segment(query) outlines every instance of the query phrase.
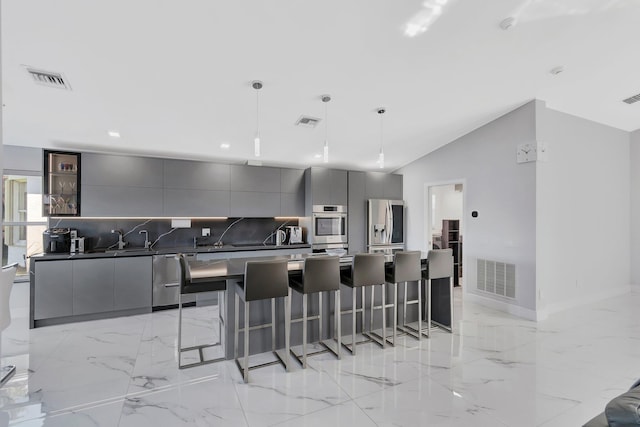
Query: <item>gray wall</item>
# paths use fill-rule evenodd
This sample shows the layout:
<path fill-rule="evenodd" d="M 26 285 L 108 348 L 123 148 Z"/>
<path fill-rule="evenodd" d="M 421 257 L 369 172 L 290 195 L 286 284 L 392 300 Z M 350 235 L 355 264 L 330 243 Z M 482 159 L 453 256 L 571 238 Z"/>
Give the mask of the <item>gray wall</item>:
<path fill-rule="evenodd" d="M 631 185 L 630 189 L 631 197 L 631 249 L 630 253 L 631 277 L 631 284 L 635 286 L 640 286 L 640 193 L 640 129 L 631 134 L 630 149 L 630 167 Z"/>
<path fill-rule="evenodd" d="M 404 198 L 407 204 L 407 248 L 412 249 L 426 249 L 427 243 L 425 232 L 425 198 L 426 184 L 436 184 L 453 181 L 464 182 L 464 208 L 463 219 L 465 223 L 464 248 L 464 262 L 465 268 L 463 288 L 465 292 L 484 296 L 514 309 L 509 310 L 528 317 L 532 316 L 536 307 L 535 294 L 536 278 L 535 274 L 536 190 L 536 162 L 516 164 L 516 148 L 520 143 L 535 143 L 535 103 L 530 102 L 402 168 L 396 172 L 404 174 Z M 512 263 L 516 264 L 516 301 L 506 300 L 476 291 L 476 258 Z M 479 212 L 478 218 L 472 218 L 470 213 L 475 210 Z"/>
<path fill-rule="evenodd" d="M 537 101 L 537 140 L 548 145 L 548 160 L 537 163 L 537 231 L 536 235 L 537 253 L 538 312 L 541 318 L 551 313 L 599 300 L 629 291 L 630 258 L 630 192 L 629 133 L 624 131 L 547 108 L 542 101 Z"/>

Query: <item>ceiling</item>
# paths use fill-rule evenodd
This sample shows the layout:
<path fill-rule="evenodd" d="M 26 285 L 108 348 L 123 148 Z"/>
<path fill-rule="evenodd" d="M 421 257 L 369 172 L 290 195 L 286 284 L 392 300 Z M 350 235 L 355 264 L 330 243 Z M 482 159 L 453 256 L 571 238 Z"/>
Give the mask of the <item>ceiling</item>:
<path fill-rule="evenodd" d="M 3 0 L 1 14 L 4 144 L 212 160 L 237 163 L 253 160 L 253 140 L 256 129 L 256 94 L 249 83 L 256 78 L 265 82 L 260 95 L 261 160 L 265 165 L 306 166 L 319 165 L 325 133 L 324 120 L 314 130 L 293 125 L 301 114 L 325 118 L 321 94 L 331 94 L 332 100 L 327 106 L 330 167 L 376 170 L 381 139 L 384 145 L 385 170 L 395 170 L 534 98 L 545 100 L 549 107 L 628 131 L 640 128 L 640 102 L 629 106 L 621 101 L 640 92 L 638 41 L 640 37 L 640 0 L 410 0 L 238 1 L 188 0 L 116 0 L 92 2 L 81 0 Z M 62 73 L 72 88 L 68 91 L 36 84 L 24 66 Z M 515 17 L 515 25 L 504 31 L 499 24 L 507 17 Z M 386 106 L 383 127 L 375 109 Z M 108 130 L 119 130 L 121 138 L 108 137 Z M 560 65 L 565 71 L 554 75 L 549 71 Z M 220 148 L 221 143 L 231 144 L 229 150 Z"/>

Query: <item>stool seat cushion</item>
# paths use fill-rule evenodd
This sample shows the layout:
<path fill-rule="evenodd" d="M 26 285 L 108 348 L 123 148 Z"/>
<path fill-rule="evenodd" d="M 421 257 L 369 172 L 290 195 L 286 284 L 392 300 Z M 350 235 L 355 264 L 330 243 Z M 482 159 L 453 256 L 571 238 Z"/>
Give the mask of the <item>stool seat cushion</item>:
<path fill-rule="evenodd" d="M 640 386 L 636 386 L 636 387 L 623 394 L 618 396 L 609 402 L 605 409 L 605 414 L 610 427 L 621 427 L 640 426 Z"/>

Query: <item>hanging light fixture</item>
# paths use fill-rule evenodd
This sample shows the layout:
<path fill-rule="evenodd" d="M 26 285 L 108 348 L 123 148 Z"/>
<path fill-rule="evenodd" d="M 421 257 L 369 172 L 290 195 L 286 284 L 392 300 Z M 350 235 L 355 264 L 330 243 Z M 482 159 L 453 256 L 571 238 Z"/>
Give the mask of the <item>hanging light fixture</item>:
<path fill-rule="evenodd" d="M 327 164 L 329 160 L 329 156 L 328 133 L 328 122 L 327 107 L 328 103 L 331 99 L 330 95 L 322 95 L 321 99 L 325 106 L 325 135 L 323 151 L 323 162 Z"/>
<path fill-rule="evenodd" d="M 263 83 L 258 80 L 251 81 L 251 85 L 256 92 L 256 131 L 254 139 L 254 157 L 260 157 L 261 153 L 261 147 L 259 123 L 259 90 L 263 87 Z"/>
<path fill-rule="evenodd" d="M 379 108 L 377 111 L 380 117 L 380 149 L 378 158 L 379 168 L 383 169 L 384 167 L 384 161 L 383 140 L 383 115 L 386 111 L 385 108 Z"/>

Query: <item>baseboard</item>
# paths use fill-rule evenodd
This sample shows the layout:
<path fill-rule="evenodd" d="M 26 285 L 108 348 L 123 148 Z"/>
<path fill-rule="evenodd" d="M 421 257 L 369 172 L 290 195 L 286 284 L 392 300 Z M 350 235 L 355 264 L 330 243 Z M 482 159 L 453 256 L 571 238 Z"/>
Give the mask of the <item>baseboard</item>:
<path fill-rule="evenodd" d="M 537 321 L 543 319 L 540 319 L 536 311 L 502 301 L 497 300 L 472 293 L 465 293 L 464 296 L 465 300 L 469 301 L 491 308 L 501 311 L 529 320 Z"/>
<path fill-rule="evenodd" d="M 576 294 L 575 298 L 570 301 L 560 303 L 552 304 L 539 311 L 539 320 L 545 319 L 547 317 L 552 314 L 564 311 L 581 306 L 598 302 L 610 298 L 626 294 L 633 290 L 633 286 L 627 286 L 629 285 L 607 289 L 588 295 L 580 295 Z M 640 289 L 636 288 L 639 291 L 640 293 Z"/>

